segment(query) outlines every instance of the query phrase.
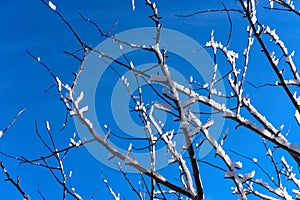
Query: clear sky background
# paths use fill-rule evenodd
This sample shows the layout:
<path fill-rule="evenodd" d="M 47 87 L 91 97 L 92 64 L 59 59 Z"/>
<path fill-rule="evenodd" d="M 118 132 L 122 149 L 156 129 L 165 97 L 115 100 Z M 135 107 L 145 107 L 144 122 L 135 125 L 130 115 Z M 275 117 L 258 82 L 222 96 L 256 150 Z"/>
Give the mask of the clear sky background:
<path fill-rule="evenodd" d="M 0 11 L 0 55 L 1 59 L 0 70 L 0 88 L 1 96 L 0 129 L 4 129 L 13 117 L 23 108 L 27 109 L 8 132 L 0 140 L 0 150 L 15 156 L 23 155 L 28 158 L 35 158 L 47 153 L 35 135 L 34 119 L 38 121 L 40 133 L 46 136 L 45 121 L 49 121 L 54 135 L 58 144 L 66 147 L 75 130 L 72 119 L 63 133 L 59 131 L 64 121 L 64 107 L 61 103 L 55 89 L 46 90 L 54 84 L 49 74 L 28 55 L 25 50 L 31 51 L 34 55 L 39 56 L 63 81 L 70 81 L 72 77 L 71 72 L 77 70 L 77 62 L 63 54 L 63 50 L 72 51 L 78 49 L 79 45 L 65 25 L 53 12 L 39 1 L 22 1 L 13 0 L 1 2 Z M 84 16 L 94 20 L 104 30 L 108 30 L 115 21 L 120 20 L 113 33 L 117 33 L 134 28 L 154 26 L 153 22 L 147 18 L 151 12 L 149 8 L 144 5 L 144 1 L 136 1 L 136 11 L 132 11 L 130 0 L 121 0 L 99 1 L 89 0 L 83 1 L 76 0 L 72 1 L 53 1 L 57 8 L 74 27 L 85 41 L 95 46 L 104 40 L 97 33 L 93 27 L 82 20 L 77 13 L 81 12 Z M 187 18 L 179 18 L 174 14 L 187 14 L 210 8 L 222 8 L 219 1 L 173 0 L 175 1 L 161 1 L 157 3 L 164 27 L 182 32 L 204 45 L 209 39 L 211 31 L 214 28 L 216 40 L 226 43 L 229 32 L 229 25 L 226 13 L 210 13 Z M 119 173 L 102 164 L 90 155 L 83 147 L 70 153 L 65 163 L 66 171 L 74 171 L 72 182 L 78 193 L 88 200 L 95 190 L 99 190 L 94 199 L 111 199 L 110 194 L 101 180 L 101 174 L 107 179 L 113 189 L 127 199 L 131 199 L 133 194 Z M 246 85 L 247 92 L 256 106 L 264 113 L 268 113 L 267 118 L 278 127 L 283 123 L 287 124 L 285 131 L 290 127 L 290 132 L 293 133 L 295 124 L 293 117 L 294 111 L 291 107 L 281 89 L 269 88 L 253 89 L 250 85 Z M 32 199 L 40 199 L 36 189 L 38 184 L 46 199 L 60 199 L 61 190 L 47 170 L 25 164 L 21 166 L 16 162 L 0 155 L 0 157 L 13 177 L 20 176 L 22 185 L 25 191 L 31 195 Z M 290 13 L 282 12 L 258 11 L 263 22 L 277 28 L 277 33 L 281 35 L 287 46 L 296 51 L 295 63 L 299 62 L 297 49 L 300 53 L 298 37 L 300 32 L 298 19 Z M 234 123 L 230 122 L 223 127 L 229 127 L 232 132 L 229 136 L 226 148 L 238 151 L 245 155 L 265 159 L 263 146 L 260 138 L 243 129 L 234 132 Z M 224 180 L 222 172 L 204 165 L 200 165 L 207 199 L 232 199 L 230 188 L 233 183 L 229 180 Z M 259 85 L 267 83 L 274 83 L 276 79 L 270 67 L 262 56 L 258 47 L 254 47 L 248 75 L 255 85 Z M 246 20 L 234 12 L 231 16 L 233 21 L 233 32 L 231 44 L 231 48 L 236 49 L 241 57 L 245 45 L 247 34 L 245 30 Z M 0 199 L 21 199 L 20 194 L 8 183 L 0 181 Z M 227 8 L 240 8 L 238 1 L 225 1 Z M 214 159 L 213 151 L 206 159 L 215 163 L 220 163 L 219 159 Z M 245 171 L 255 169 L 254 165 L 238 157 L 234 157 L 250 165 Z M 138 176 L 131 174 L 134 183 L 138 183 Z M 220 69 L 221 73 L 228 71 L 228 66 Z M 0 179 L 4 179 L 4 174 L 0 171 Z M 266 168 L 271 166 L 267 159 Z M 170 175 L 166 169 L 161 172 Z"/>

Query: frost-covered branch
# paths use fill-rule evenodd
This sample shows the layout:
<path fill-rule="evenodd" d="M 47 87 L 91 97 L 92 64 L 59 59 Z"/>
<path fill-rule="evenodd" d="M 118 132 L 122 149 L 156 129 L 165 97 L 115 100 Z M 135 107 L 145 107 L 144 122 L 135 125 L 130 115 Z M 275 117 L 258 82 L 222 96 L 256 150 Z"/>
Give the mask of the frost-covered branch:
<path fill-rule="evenodd" d="M 18 176 L 16 181 L 12 178 L 11 177 L 8 171 L 5 167 L 3 163 L 4 162 L 0 162 L 0 166 L 6 177 L 5 181 L 11 182 L 13 186 L 17 189 L 19 193 L 23 196 L 24 200 L 29 200 L 31 199 L 29 195 L 25 193 L 21 186 L 20 185 L 20 179 Z"/>

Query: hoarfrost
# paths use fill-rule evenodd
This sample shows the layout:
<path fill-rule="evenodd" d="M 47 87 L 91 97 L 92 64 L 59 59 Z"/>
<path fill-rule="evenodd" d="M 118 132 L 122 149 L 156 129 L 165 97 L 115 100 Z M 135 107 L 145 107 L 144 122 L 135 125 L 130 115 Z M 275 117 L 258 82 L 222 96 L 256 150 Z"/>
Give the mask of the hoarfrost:
<path fill-rule="evenodd" d="M 239 160 L 238 162 L 234 163 L 234 168 L 241 169 L 242 168 L 242 164 Z"/>
<path fill-rule="evenodd" d="M 52 10 L 56 10 L 56 5 L 54 5 L 50 0 L 48 4 L 49 6 Z"/>
<path fill-rule="evenodd" d="M 207 83 L 206 82 L 203 86 L 204 89 L 208 87 L 210 85 Z"/>
<path fill-rule="evenodd" d="M 48 121 L 46 121 L 46 127 L 49 132 L 50 130 L 50 126 Z"/>
<path fill-rule="evenodd" d="M 255 174 L 255 170 L 254 170 L 248 174 L 245 175 L 242 180 L 243 183 L 247 181 L 248 181 L 248 180 L 253 178 Z"/>
<path fill-rule="evenodd" d="M 76 106 L 77 105 L 82 101 L 84 94 L 83 96 L 83 91 L 81 91 L 80 95 L 78 97 L 75 102 Z"/>
<path fill-rule="evenodd" d="M 298 111 L 299 110 L 296 110 L 295 115 L 295 117 L 299 125 L 300 125 L 300 115 Z"/>
<path fill-rule="evenodd" d="M 225 176 L 225 178 L 230 178 L 235 176 L 237 174 L 233 171 L 226 171 Z"/>
<path fill-rule="evenodd" d="M 274 6 L 274 1 L 273 0 L 269 0 L 270 6 L 270 8 L 273 8 Z"/>
<path fill-rule="evenodd" d="M 135 0 L 133 0 L 131 1 L 132 5 L 132 9 L 134 12 L 135 8 Z"/>
<path fill-rule="evenodd" d="M 272 154 L 272 151 L 269 149 L 268 148 L 266 155 L 270 156 L 271 158 Z"/>

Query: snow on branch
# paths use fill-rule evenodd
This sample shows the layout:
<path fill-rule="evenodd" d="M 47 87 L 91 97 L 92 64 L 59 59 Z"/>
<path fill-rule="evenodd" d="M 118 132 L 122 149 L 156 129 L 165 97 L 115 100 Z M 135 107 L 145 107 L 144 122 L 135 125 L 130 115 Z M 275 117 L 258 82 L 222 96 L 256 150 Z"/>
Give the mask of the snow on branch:
<path fill-rule="evenodd" d="M 48 4 L 51 9 L 55 11 L 56 9 L 56 5 L 51 2 L 53 1 L 49 1 Z"/>

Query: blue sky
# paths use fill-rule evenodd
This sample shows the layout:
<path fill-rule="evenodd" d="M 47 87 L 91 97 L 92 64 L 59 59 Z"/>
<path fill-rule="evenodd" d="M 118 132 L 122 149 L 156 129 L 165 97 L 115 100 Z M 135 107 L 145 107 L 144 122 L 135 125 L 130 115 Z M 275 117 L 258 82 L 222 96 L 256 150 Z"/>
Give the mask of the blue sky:
<path fill-rule="evenodd" d="M 20 109 L 27 109 L 13 126 L 0 140 L 0 150 L 10 154 L 18 156 L 23 155 L 29 158 L 35 158 L 47 153 L 35 135 L 34 119 L 38 121 L 40 132 L 46 136 L 45 121 L 49 121 L 54 135 L 58 144 L 66 147 L 75 130 L 73 120 L 69 122 L 67 129 L 62 134 L 59 130 L 64 120 L 64 107 L 61 103 L 55 89 L 43 92 L 54 84 L 49 74 L 29 56 L 25 53 L 25 49 L 40 57 L 42 61 L 48 64 L 56 75 L 60 76 L 62 80 L 70 81 L 78 63 L 71 58 L 64 55 L 62 50 L 74 51 L 80 46 L 62 21 L 49 9 L 39 1 L 22 1 L 12 0 L 1 3 L 0 12 L 0 51 L 1 61 L 0 86 L 1 96 L 0 129 L 4 128 Z M 82 1 L 76 0 L 71 2 L 53 1 L 57 8 L 76 29 L 82 38 L 88 43 L 96 45 L 103 41 L 97 34 L 93 27 L 86 23 L 79 17 L 78 12 L 98 23 L 100 27 L 107 30 L 116 20 L 120 20 L 114 31 L 116 33 L 135 28 L 155 26 L 148 18 L 150 10 L 144 5 L 144 1 L 136 1 L 136 11 L 132 11 L 130 0 L 96 1 L 92 0 Z M 173 1 L 162 1 L 157 3 L 164 27 L 181 32 L 196 40 L 203 46 L 209 39 L 211 30 L 215 29 L 215 39 L 226 43 L 229 25 L 226 13 L 215 13 L 205 14 L 188 18 L 178 18 L 174 14 L 186 14 L 209 8 L 222 8 L 219 1 L 200 1 L 177 0 Z M 128 199 L 132 198 L 132 193 L 120 174 L 116 171 L 102 164 L 89 154 L 84 147 L 70 153 L 65 163 L 66 171 L 73 171 L 73 178 L 72 182 L 77 192 L 87 199 L 98 189 L 95 199 L 111 199 L 110 195 L 101 180 L 101 174 L 108 180 L 114 190 Z M 25 191 L 29 193 L 33 199 L 39 199 L 37 188 L 38 183 L 46 199 L 59 199 L 61 191 L 47 170 L 27 165 L 20 166 L 16 162 L 1 156 L 0 158 L 13 176 L 19 175 Z M 294 111 L 289 104 L 281 105 L 287 100 L 281 89 L 271 88 L 254 89 L 246 84 L 247 91 L 252 98 L 252 103 L 265 113 L 269 113 L 268 119 L 277 126 L 285 123 L 291 127 L 291 132 L 295 131 L 293 115 Z M 295 27 L 299 25 L 299 19 L 294 19 L 292 15 L 287 13 L 263 11 L 258 10 L 263 21 L 275 27 L 291 49 L 300 52 L 299 43 L 297 39 L 300 29 Z M 230 149 L 237 150 L 246 155 L 264 159 L 264 150 L 260 139 L 244 129 L 234 131 L 234 123 L 230 122 L 225 124 L 232 132 L 227 140 L 231 142 L 224 146 Z M 204 165 L 200 165 L 207 199 L 231 199 L 231 181 L 223 179 L 222 172 Z M 252 62 L 249 69 L 249 78 L 258 85 L 275 81 L 275 76 L 261 54 L 259 48 L 254 47 L 254 52 L 251 56 Z M 232 48 L 239 50 L 240 58 L 245 44 L 240 39 L 246 39 L 245 27 L 246 21 L 237 14 L 232 14 L 233 26 Z M 10 184 L 2 181 L 0 185 L 0 196 L 12 199 L 20 199 L 20 195 Z M 238 7 L 238 1 L 225 1 L 226 7 Z M 213 152 L 206 158 L 217 163 L 221 162 L 213 157 Z M 131 174 L 133 181 L 138 182 L 138 176 Z M 167 169 L 160 171 L 172 178 Z M 224 73 L 229 69 L 225 67 L 219 70 Z M 0 173 L 0 179 L 4 179 L 4 174 Z M 299 58 L 295 57 L 295 63 L 299 62 Z M 249 141 L 247 145 L 240 141 Z M 270 165 L 266 160 L 266 166 Z M 293 28 L 293 32 L 288 31 Z M 235 157 L 238 160 L 245 161 Z"/>

